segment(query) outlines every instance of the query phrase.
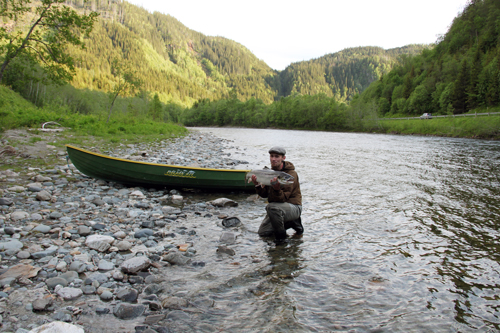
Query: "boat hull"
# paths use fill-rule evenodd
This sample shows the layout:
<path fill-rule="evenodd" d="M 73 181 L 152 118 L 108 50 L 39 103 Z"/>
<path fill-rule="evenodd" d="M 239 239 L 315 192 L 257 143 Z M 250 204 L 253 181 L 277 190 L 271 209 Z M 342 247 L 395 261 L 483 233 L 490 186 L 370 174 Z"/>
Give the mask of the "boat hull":
<path fill-rule="evenodd" d="M 209 191 L 254 191 L 254 184 L 248 184 L 245 180 L 245 174 L 251 170 L 217 169 L 188 167 L 135 161 L 113 157 L 93 152 L 70 145 L 66 145 L 67 152 L 70 159 L 74 166 L 82 173 L 90 177 L 123 184 L 133 186 L 161 188 L 190 188 L 201 189 Z"/>

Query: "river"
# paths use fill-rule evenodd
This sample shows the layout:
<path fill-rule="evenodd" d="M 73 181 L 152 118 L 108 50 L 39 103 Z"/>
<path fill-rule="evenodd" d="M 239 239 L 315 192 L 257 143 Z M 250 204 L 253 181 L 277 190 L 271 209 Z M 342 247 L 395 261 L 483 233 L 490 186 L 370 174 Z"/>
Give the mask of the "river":
<path fill-rule="evenodd" d="M 442 332 L 491 331 L 500 329 L 499 307 L 500 275 L 499 217 L 500 213 L 500 142 L 449 138 L 368 134 L 227 128 L 194 128 L 232 141 L 231 157 L 250 162 L 237 167 L 245 169 L 269 165 L 267 150 L 272 146 L 279 145 L 287 148 L 287 160 L 294 163 L 300 179 L 303 198 L 303 221 L 305 232 L 302 238 L 291 237 L 285 245 L 279 246 L 258 236 L 256 232 L 264 213 L 265 202 L 247 200 L 248 194 L 234 194 L 229 196 L 241 204 L 230 212 L 239 217 L 244 225 L 239 229 L 234 258 L 220 258 L 204 270 L 188 273 L 175 272 L 174 287 L 184 284 L 213 303 L 213 310 L 199 313 L 196 319 L 224 331 L 299 332 L 346 331 L 361 332 Z"/>

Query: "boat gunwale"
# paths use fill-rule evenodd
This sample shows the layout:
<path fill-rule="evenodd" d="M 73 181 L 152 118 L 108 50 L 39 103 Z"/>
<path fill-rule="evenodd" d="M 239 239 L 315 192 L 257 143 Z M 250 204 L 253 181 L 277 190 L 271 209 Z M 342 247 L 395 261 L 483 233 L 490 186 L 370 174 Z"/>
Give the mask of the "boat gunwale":
<path fill-rule="evenodd" d="M 127 159 L 119 158 L 94 152 L 81 148 L 68 144 L 65 145 L 65 146 L 72 149 L 99 157 L 107 159 L 119 161 L 129 163 L 133 163 L 145 165 L 158 166 L 174 168 L 180 168 L 194 170 L 207 171 L 230 172 L 239 172 L 239 173 L 243 172 L 247 173 L 251 171 L 247 169 L 223 169 L 209 168 L 193 167 L 177 165 L 173 165 L 157 163 L 146 162 L 129 160 Z"/>

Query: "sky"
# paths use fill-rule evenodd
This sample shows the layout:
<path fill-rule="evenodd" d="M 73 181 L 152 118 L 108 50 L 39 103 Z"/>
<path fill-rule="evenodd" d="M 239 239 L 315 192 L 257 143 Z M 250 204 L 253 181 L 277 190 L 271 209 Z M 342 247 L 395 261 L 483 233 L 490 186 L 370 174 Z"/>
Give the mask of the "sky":
<path fill-rule="evenodd" d="M 174 17 L 187 27 L 208 36 L 221 36 L 240 43 L 273 69 L 282 70 L 293 62 L 306 61 L 348 48 L 362 46 L 377 46 L 387 49 L 413 44 L 430 44 L 446 33 L 454 18 L 463 11 L 468 0 L 310 0 L 304 1 L 290 0 L 126 0 L 131 3 L 142 7 L 151 12 L 157 11 Z"/>

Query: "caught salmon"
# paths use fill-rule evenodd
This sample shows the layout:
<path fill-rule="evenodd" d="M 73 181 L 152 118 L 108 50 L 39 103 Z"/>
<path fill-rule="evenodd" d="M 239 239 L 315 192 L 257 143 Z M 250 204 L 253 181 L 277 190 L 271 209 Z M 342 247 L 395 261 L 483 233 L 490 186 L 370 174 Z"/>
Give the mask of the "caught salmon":
<path fill-rule="evenodd" d="M 286 186 L 287 185 L 292 185 L 294 181 L 294 177 L 286 173 L 281 171 L 277 171 L 270 169 L 263 169 L 259 170 L 252 170 L 246 174 L 246 181 L 250 183 L 252 175 L 255 175 L 257 179 L 257 182 L 263 185 L 271 185 L 271 180 L 276 177 L 278 182 L 282 185 Z"/>

